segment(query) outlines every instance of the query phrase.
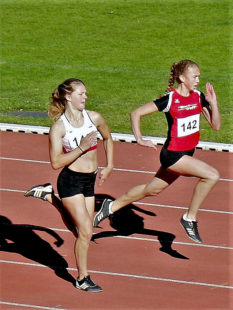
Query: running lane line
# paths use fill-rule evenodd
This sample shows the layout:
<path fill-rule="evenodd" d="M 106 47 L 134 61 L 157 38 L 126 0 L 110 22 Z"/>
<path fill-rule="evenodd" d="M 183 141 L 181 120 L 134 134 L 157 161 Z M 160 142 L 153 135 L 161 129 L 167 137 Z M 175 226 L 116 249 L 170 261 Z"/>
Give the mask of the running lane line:
<path fill-rule="evenodd" d="M 0 157 L 0 159 L 5 160 L 19 161 L 26 162 L 38 163 L 45 164 L 50 164 L 50 161 L 43 161 L 27 159 L 16 158 L 4 157 Z M 156 171 L 148 171 L 132 169 L 117 168 L 113 168 L 114 171 L 130 172 L 134 173 L 151 174 L 155 175 L 156 173 Z M 233 179 L 221 178 L 220 177 L 219 181 L 233 182 Z M 100 166 L 97 168 L 101 169 L 105 167 Z"/>
<path fill-rule="evenodd" d="M 149 276 L 136 275 L 132 274 L 120 273 L 104 271 L 92 270 L 87 270 L 91 273 L 101 274 L 114 276 L 121 277 L 134 278 L 144 280 L 151 280 L 156 281 L 171 282 L 181 284 L 193 285 L 209 287 L 214 288 L 233 289 L 233 286 L 225 285 L 221 284 L 209 283 L 204 282 L 188 281 L 176 279 L 165 278 Z M 49 267 L 45 266 L 39 264 L 31 263 L 27 263 L 12 261 L 4 260 L 0 260 L 0 263 L 12 264 L 28 266 L 40 267 L 44 268 L 48 268 Z M 71 271 L 75 271 L 78 269 L 74 268 L 67 268 L 67 270 Z"/>
<path fill-rule="evenodd" d="M 67 310 L 63 308 L 58 307 L 60 308 L 49 307 L 43 306 L 32 305 L 28 304 L 14 303 L 10 302 L 0 301 L 0 304 L 9 306 L 20 307 L 25 307 L 35 309 L 52 310 Z"/>
<path fill-rule="evenodd" d="M 189 208 L 187 207 L 179 206 L 173 205 L 175 206 L 162 204 L 151 203 L 135 202 L 132 204 L 137 205 L 150 206 L 155 207 L 159 207 L 173 209 L 179 209 L 186 210 Z M 204 209 L 200 208 L 199 211 L 206 212 L 215 213 L 224 214 L 233 215 L 233 211 L 225 211 L 209 209 Z M 8 189 L 4 188 L 0 188 L 0 191 L 12 192 L 21 193 L 25 193 L 26 189 L 24 190 Z"/>

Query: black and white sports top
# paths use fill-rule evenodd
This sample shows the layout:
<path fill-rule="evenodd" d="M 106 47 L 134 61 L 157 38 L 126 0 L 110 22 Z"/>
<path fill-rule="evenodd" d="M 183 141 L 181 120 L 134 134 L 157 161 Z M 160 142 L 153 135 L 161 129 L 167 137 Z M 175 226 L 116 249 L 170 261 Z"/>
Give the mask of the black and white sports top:
<path fill-rule="evenodd" d="M 62 139 L 63 149 L 65 153 L 67 153 L 73 150 L 79 146 L 81 142 L 82 137 L 83 137 L 87 136 L 90 132 L 97 131 L 97 129 L 95 125 L 91 120 L 85 108 L 82 112 L 84 118 L 84 122 L 82 126 L 80 127 L 73 127 L 68 120 L 64 112 L 60 117 L 60 118 L 63 122 L 66 132 L 65 136 Z M 93 150 L 97 148 L 97 137 L 96 139 L 96 143 L 89 149 L 87 150 L 89 151 Z"/>

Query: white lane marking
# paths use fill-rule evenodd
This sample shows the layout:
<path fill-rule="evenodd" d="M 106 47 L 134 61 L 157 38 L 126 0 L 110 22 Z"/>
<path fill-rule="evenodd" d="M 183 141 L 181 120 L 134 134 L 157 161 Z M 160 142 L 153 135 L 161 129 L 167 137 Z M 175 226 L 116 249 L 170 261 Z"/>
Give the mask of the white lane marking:
<path fill-rule="evenodd" d="M 58 307 L 60 308 L 49 307 L 43 306 L 32 305 L 28 304 L 14 303 L 10 302 L 0 301 L 0 304 L 12 306 L 19 307 L 26 307 L 36 309 L 54 310 L 67 310 L 63 308 Z"/>
<path fill-rule="evenodd" d="M 152 203 L 134 202 L 133 204 L 137 205 L 150 206 L 155 207 L 159 207 L 173 209 L 179 209 L 186 210 L 189 208 L 181 206 L 160 204 Z M 218 210 L 208 209 L 204 209 L 200 208 L 199 211 L 206 212 L 217 213 L 222 214 L 226 214 L 233 215 L 233 211 L 226 211 Z M 20 190 L 12 189 L 0 188 L 0 191 L 12 192 L 21 193 L 25 193 L 26 190 Z"/>
<path fill-rule="evenodd" d="M 44 161 L 34 160 L 26 159 L 14 158 L 4 157 L 0 157 L 0 159 L 5 160 L 19 161 L 26 162 L 40 163 L 45 164 L 50 164 L 50 161 Z"/>
<path fill-rule="evenodd" d="M 136 202 L 132 204 L 139 205 L 150 206 L 157 207 L 168 208 L 175 209 L 179 209 L 188 210 L 188 207 L 176 206 L 167 205 L 151 203 Z M 214 210 L 212 209 L 204 209 L 200 208 L 198 211 L 208 212 L 224 214 L 228 214 L 233 215 L 233 212 L 231 211 Z"/>
<path fill-rule="evenodd" d="M 195 246 L 207 248 L 221 249 L 228 250 L 233 250 L 233 247 L 229 247 L 224 245 L 225 246 L 212 245 L 204 244 L 194 243 L 182 242 L 174 241 L 173 240 L 172 245 L 178 245 Z M 126 239 L 129 239 L 143 241 L 156 242 L 160 243 L 160 241 L 155 239 L 147 238 L 136 237 L 130 236 L 112 236 L 114 237 Z M 96 232 L 95 234 L 97 234 Z M 68 230 L 67 231 L 68 233 Z M 156 236 L 155 237 L 156 239 Z"/>
<path fill-rule="evenodd" d="M 217 284 L 213 283 L 200 282 L 192 281 L 187 281 L 183 280 L 166 278 L 149 276 L 138 275 L 132 274 L 120 273 L 104 271 L 92 270 L 87 270 L 91 273 L 103 274 L 108 275 L 122 277 L 135 278 L 145 280 L 153 280 L 157 281 L 170 282 L 182 284 L 195 285 L 211 287 L 217 288 L 232 289 L 233 289 L 233 286 Z M 32 263 L 28 263 L 12 261 L 4 260 L 0 260 L 1 263 L 12 264 L 28 266 L 39 267 L 47 268 L 49 267 L 43 265 Z M 67 270 L 74 271 L 76 271 L 76 268 L 67 268 Z"/>
<path fill-rule="evenodd" d="M 14 158 L 4 157 L 0 157 L 0 159 L 5 160 L 20 161 L 25 162 L 29 162 L 45 164 L 50 164 L 50 161 L 44 161 L 34 160 L 26 159 Z M 132 169 L 114 168 L 112 169 L 116 171 L 131 172 L 136 173 L 151 174 L 155 175 L 156 173 L 156 171 L 148 171 Z M 221 181 L 232 182 L 233 182 L 233 179 L 223 178 L 218 179 Z M 99 168 L 101 169 L 105 167 L 100 166 Z"/>

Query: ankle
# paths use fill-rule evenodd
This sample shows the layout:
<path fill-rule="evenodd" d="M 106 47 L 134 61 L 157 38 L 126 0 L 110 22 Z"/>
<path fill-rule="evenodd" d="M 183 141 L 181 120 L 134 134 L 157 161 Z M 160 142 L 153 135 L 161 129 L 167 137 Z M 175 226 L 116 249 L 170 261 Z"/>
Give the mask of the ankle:
<path fill-rule="evenodd" d="M 109 205 L 109 214 L 113 214 L 114 212 L 112 210 L 113 200 Z"/>
<path fill-rule="evenodd" d="M 77 279 L 78 281 L 82 281 L 84 278 L 88 277 L 88 273 L 87 275 L 82 275 L 84 274 L 80 275 L 79 275 Z"/>
<path fill-rule="evenodd" d="M 193 216 L 188 215 L 188 213 L 186 213 L 183 215 L 183 219 L 186 221 L 191 221 L 189 222 L 193 221 L 196 221 L 196 218 Z"/>

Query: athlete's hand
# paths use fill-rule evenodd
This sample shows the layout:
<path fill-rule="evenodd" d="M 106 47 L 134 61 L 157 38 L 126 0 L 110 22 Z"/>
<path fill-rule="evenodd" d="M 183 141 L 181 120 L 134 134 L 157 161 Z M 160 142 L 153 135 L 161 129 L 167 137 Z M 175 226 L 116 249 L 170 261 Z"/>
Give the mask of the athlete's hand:
<path fill-rule="evenodd" d="M 112 171 L 112 168 L 106 167 L 102 169 L 99 174 L 99 186 L 101 186 L 107 178 L 108 178 Z"/>
<path fill-rule="evenodd" d="M 82 137 L 80 145 L 80 148 L 84 151 L 86 151 L 93 146 L 95 146 L 97 143 L 97 133 L 96 131 L 92 131 L 92 132 L 87 135 L 88 136 Z"/>
<path fill-rule="evenodd" d="M 142 146 L 154 148 L 152 149 L 157 150 L 157 148 L 154 143 L 150 140 L 147 140 L 141 139 L 137 141 L 138 144 Z"/>
<path fill-rule="evenodd" d="M 212 84 L 208 82 L 207 84 L 206 82 L 206 93 L 205 98 L 209 103 L 212 107 L 212 105 L 216 105 L 217 103 L 217 98 L 214 88 Z"/>

